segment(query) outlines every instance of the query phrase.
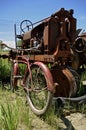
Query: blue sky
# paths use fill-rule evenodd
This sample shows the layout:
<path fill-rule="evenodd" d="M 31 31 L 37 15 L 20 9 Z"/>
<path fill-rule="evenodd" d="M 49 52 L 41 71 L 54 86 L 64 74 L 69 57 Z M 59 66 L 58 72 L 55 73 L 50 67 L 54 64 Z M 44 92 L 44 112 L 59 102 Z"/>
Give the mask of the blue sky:
<path fill-rule="evenodd" d="M 28 19 L 32 21 L 32 22 L 36 22 L 37 21 L 45 18 L 49 16 L 57 11 L 61 8 L 64 8 L 68 10 L 73 9 L 74 11 L 74 16 L 77 20 L 77 28 L 81 28 L 86 30 L 86 0 L 0 0 L 0 40 L 6 41 L 14 41 L 14 25 L 15 23 L 20 24 L 21 21 L 25 19 Z M 12 42 L 10 42 L 11 45 Z"/>

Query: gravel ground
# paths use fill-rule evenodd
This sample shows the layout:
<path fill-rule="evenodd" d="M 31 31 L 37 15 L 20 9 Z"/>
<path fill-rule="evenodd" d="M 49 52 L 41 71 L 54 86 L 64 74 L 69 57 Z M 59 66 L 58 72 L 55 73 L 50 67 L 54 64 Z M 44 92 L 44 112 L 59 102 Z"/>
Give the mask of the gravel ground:
<path fill-rule="evenodd" d="M 56 126 L 58 127 L 53 128 L 51 123 L 51 125 L 42 120 L 36 116 L 34 116 L 34 119 L 32 121 L 32 130 L 86 130 L 86 115 L 85 114 L 77 113 L 73 113 L 69 115 L 64 117 L 58 118 L 57 117 L 57 121 Z"/>

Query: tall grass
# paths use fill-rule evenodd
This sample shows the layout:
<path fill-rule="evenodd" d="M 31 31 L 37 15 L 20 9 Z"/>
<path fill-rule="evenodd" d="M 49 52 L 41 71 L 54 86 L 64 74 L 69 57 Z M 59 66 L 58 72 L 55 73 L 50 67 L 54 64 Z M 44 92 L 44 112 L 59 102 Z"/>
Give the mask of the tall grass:
<path fill-rule="evenodd" d="M 46 113 L 42 117 L 43 120 L 49 125 L 51 126 L 51 129 L 50 130 L 56 129 L 56 130 L 59 130 L 59 123 L 58 120 L 60 118 L 61 114 L 59 110 L 58 111 L 56 114 L 54 110 L 54 106 L 51 106 Z M 59 113 L 58 112 L 59 112 Z"/>
<path fill-rule="evenodd" d="M 1 103 L 0 108 L 0 130 L 31 130 L 31 121 L 32 121 L 30 117 L 29 111 L 29 107 L 27 107 L 25 103 L 26 101 L 26 97 L 22 97 L 18 96 L 14 93 L 5 91 L 3 92 L 4 91 L 0 91 L 2 93 L 3 97 L 3 99 L 1 95 L 0 97 L 0 105 Z"/>
<path fill-rule="evenodd" d="M 10 73 L 11 69 L 10 71 L 11 66 L 10 61 L 9 63 L 8 59 L 2 59 L 1 57 L 0 62 L 0 80 L 7 79 L 5 78 L 10 77 Z"/>
<path fill-rule="evenodd" d="M 2 105 L 1 106 L 1 115 L 2 113 L 1 117 L 2 123 L 2 128 L 4 128 L 6 130 L 17 130 L 18 124 L 18 114 L 16 113 L 18 113 L 16 108 L 15 105 L 8 104 L 6 106 Z"/>
<path fill-rule="evenodd" d="M 78 91 L 78 95 L 81 95 L 86 94 L 86 71 L 84 71 L 84 73 L 83 71 L 81 75 L 80 86 Z"/>

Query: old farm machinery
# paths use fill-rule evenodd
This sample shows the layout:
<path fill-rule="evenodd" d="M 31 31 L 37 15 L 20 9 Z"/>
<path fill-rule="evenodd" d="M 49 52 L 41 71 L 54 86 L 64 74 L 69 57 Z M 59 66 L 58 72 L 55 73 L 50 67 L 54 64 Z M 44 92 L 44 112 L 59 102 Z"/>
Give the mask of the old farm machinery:
<path fill-rule="evenodd" d="M 11 47 L 9 53 L 8 57 L 12 63 L 11 74 L 11 86 L 13 90 L 18 86 L 20 78 L 21 80 L 21 84 L 20 84 L 24 89 L 26 93 L 27 99 L 32 110 L 35 114 L 39 115 L 44 114 L 47 110 L 51 102 L 52 96 L 55 98 L 61 97 L 65 97 L 64 99 L 75 97 L 77 96 L 77 92 L 79 88 L 79 84 L 80 78 L 78 71 L 81 65 L 83 66 L 85 64 L 86 60 L 86 53 L 85 54 L 86 48 L 86 41 L 83 35 L 78 37 L 76 27 L 76 20 L 73 16 L 73 11 L 72 9 L 68 11 L 63 8 L 62 7 L 59 11 L 53 14 L 49 17 L 33 24 L 31 21 L 27 20 L 22 21 L 20 25 L 20 28 L 22 33 L 19 35 L 16 34 L 16 39 L 20 39 L 22 43 L 20 47 L 16 45 L 16 49 L 12 48 Z M 25 69 L 23 74 L 21 74 L 20 68 L 19 64 L 23 64 L 25 65 Z M 83 54 L 85 57 L 82 61 Z M 5 57 L 3 54 L 1 57 Z M 3 44 L 1 44 L 5 46 L 7 45 Z M 86 95 L 85 98 L 86 100 Z"/>

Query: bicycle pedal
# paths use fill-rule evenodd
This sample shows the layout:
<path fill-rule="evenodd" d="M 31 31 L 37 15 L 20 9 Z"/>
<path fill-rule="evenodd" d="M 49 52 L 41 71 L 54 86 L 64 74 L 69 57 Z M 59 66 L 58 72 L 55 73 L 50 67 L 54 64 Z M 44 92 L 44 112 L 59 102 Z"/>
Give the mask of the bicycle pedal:
<path fill-rule="evenodd" d="M 13 77 L 15 78 L 22 78 L 24 76 L 18 75 L 16 76 Z"/>

